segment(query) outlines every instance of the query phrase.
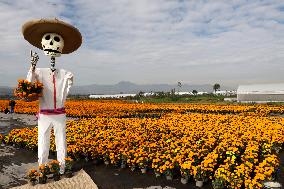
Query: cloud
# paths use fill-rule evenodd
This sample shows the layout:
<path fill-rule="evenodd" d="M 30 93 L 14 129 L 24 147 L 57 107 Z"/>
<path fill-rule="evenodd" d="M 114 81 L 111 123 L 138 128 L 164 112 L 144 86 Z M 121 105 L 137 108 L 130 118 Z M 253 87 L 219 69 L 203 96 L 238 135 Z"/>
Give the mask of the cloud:
<path fill-rule="evenodd" d="M 138 1 L 124 0 L 95 1 L 91 0 L 61 1 L 19 1 L 0 1 L 0 21 L 5 24 L 0 25 L 0 39 L 5 48 L 0 49 L 1 61 L 3 68 L 1 74 L 7 79 L 0 81 L 0 85 L 13 85 L 19 76 L 25 76 L 29 61 L 28 53 L 31 46 L 22 38 L 20 30 L 22 24 L 29 19 L 43 17 L 58 17 L 78 27 L 82 33 L 84 40 L 82 47 L 75 53 L 58 58 L 59 66 L 73 71 L 78 85 L 97 83 L 105 84 L 118 82 L 123 79 L 139 83 L 175 83 L 180 80 L 186 83 L 214 83 L 218 80 L 221 84 L 236 85 L 241 83 L 282 82 L 282 66 L 284 58 L 284 1 L 220 1 L 193 1 L 145 0 Z M 39 53 L 40 57 L 40 66 L 48 66 L 48 58 Z M 5 62 L 12 62 L 6 65 Z"/>

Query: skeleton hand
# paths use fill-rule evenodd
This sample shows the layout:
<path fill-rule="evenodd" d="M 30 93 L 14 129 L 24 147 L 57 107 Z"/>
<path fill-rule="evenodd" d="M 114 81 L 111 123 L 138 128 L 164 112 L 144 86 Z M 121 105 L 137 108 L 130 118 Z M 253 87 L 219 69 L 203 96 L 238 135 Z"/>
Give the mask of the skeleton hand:
<path fill-rule="evenodd" d="M 39 59 L 39 57 L 36 52 L 33 53 L 31 49 L 30 53 L 31 59 L 31 63 L 33 70 L 35 69 L 37 62 Z"/>

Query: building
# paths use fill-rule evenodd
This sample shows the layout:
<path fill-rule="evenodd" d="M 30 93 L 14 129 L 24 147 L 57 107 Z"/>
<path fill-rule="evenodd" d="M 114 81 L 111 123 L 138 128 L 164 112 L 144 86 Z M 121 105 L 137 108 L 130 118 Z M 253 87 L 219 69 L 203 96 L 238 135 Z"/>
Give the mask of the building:
<path fill-rule="evenodd" d="M 228 96 L 232 96 L 237 94 L 237 91 L 232 90 L 230 91 L 231 90 L 220 91 L 218 90 L 213 93 L 213 94 L 217 95 Z"/>
<path fill-rule="evenodd" d="M 196 94 L 198 95 L 205 95 L 209 93 L 207 92 L 205 92 L 201 91 Z"/>
<path fill-rule="evenodd" d="M 193 95 L 193 93 L 191 92 L 175 92 L 175 95 Z"/>
<path fill-rule="evenodd" d="M 284 102 L 284 83 L 281 83 L 277 84 L 264 84 L 244 85 L 240 85 L 237 90 L 237 101 L 240 102 L 253 102 L 257 103 L 276 102 Z"/>
<path fill-rule="evenodd" d="M 114 94 L 112 95 L 89 95 L 89 98 L 101 99 L 104 98 L 122 98 L 129 97 L 133 97 L 137 94 Z"/>

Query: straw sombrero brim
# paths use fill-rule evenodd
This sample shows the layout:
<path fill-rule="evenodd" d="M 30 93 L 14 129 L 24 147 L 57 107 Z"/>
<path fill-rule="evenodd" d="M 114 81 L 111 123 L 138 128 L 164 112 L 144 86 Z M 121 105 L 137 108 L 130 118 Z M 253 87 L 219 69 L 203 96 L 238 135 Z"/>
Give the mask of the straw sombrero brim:
<path fill-rule="evenodd" d="M 79 48 L 81 46 L 82 42 L 82 38 L 81 34 L 78 29 L 71 25 L 57 19 L 39 19 L 37 20 L 32 20 L 25 23 L 22 27 L 22 32 L 25 39 L 31 44 L 36 47 L 40 49 L 42 49 L 41 41 L 44 34 L 47 33 L 56 33 L 62 36 L 64 40 L 64 46 L 62 52 L 62 54 L 68 54 L 73 52 Z"/>

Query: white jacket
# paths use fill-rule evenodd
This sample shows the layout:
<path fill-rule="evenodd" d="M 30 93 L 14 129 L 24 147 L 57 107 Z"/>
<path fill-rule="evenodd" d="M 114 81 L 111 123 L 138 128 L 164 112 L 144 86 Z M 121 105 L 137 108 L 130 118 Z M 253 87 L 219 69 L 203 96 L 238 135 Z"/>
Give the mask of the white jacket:
<path fill-rule="evenodd" d="M 50 68 L 37 68 L 33 71 L 32 72 L 32 68 L 31 68 L 28 73 L 27 78 L 28 81 L 33 82 L 37 80 L 43 84 L 43 96 L 39 98 L 39 105 L 41 110 L 44 109 L 57 109 L 64 108 L 64 104 L 70 88 L 73 84 L 73 74 L 63 69 L 56 69 L 56 71 L 52 72 Z"/>

